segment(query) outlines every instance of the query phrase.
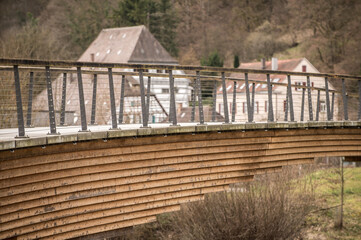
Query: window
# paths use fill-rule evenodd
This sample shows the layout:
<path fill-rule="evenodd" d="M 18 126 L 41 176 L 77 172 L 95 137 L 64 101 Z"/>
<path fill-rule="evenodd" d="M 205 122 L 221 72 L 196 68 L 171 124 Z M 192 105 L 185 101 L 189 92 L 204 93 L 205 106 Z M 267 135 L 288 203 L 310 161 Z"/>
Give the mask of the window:
<path fill-rule="evenodd" d="M 295 82 L 295 85 L 299 85 L 298 86 L 302 85 L 301 82 Z M 296 92 L 297 91 L 301 89 L 302 88 L 295 87 Z"/>
<path fill-rule="evenodd" d="M 254 108 L 253 113 L 257 113 L 258 115 L 259 111 L 259 103 L 258 101 L 254 103 Z M 246 113 L 248 112 L 247 106 L 247 102 L 243 102 L 243 106 L 242 110 L 244 110 L 241 112 Z"/>
<path fill-rule="evenodd" d="M 163 88 L 162 91 L 163 94 L 169 94 L 169 89 L 167 89 Z"/>
<path fill-rule="evenodd" d="M 162 70 L 158 69 L 155 71 L 158 73 L 162 73 Z"/>
<path fill-rule="evenodd" d="M 283 106 L 283 110 L 285 113 L 287 105 L 287 101 L 285 100 L 284 99 Z"/>
<path fill-rule="evenodd" d="M 307 66 L 306 65 L 302 65 L 302 72 L 306 72 L 307 70 Z"/>

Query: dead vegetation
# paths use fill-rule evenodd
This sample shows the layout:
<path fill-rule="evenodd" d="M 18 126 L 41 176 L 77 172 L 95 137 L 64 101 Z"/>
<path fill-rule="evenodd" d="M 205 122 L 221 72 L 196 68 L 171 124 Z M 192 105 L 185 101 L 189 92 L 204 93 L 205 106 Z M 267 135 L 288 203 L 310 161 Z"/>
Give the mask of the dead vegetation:
<path fill-rule="evenodd" d="M 281 173 L 263 176 L 251 183 L 240 184 L 231 189 L 232 191 L 207 195 L 204 201 L 196 202 L 183 205 L 181 211 L 169 214 L 159 216 L 157 222 L 140 226 L 136 226 L 132 231 L 126 231 L 123 235 L 111 240 L 128 239 L 161 239 L 165 240 L 174 239 L 195 239 L 199 240 L 220 239 L 296 239 L 301 237 L 306 217 L 313 208 L 314 200 L 314 184 L 311 178 L 301 177 L 298 167 L 294 168 L 289 168 Z M 306 172 L 303 168 L 302 173 Z"/>

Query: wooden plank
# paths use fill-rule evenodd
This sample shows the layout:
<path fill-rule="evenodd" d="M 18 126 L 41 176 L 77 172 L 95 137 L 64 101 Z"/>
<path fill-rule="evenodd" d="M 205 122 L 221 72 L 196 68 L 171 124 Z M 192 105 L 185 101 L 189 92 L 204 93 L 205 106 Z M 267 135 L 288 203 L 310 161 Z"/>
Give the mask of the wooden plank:
<path fill-rule="evenodd" d="M 56 196 L 49 199 L 39 199 L 35 201 L 30 201 L 17 204 L 9 205 L 2 212 L 1 218 L 3 223 L 37 215 L 47 214 L 48 218 L 51 218 L 58 215 L 57 211 L 59 211 L 74 208 L 80 208 L 71 210 L 73 212 L 81 211 L 81 206 L 87 206 L 90 210 L 93 204 L 95 209 L 99 208 L 102 209 L 104 204 L 107 202 L 124 200 L 121 204 L 124 204 L 125 200 L 130 201 L 137 201 L 136 198 L 148 198 L 149 202 L 152 196 L 160 197 L 164 197 L 164 194 L 170 194 L 174 192 L 188 193 L 190 191 L 197 191 L 197 189 L 213 186 L 229 184 L 244 181 L 248 181 L 252 179 L 252 176 L 246 177 L 235 177 L 222 179 L 222 176 L 219 176 L 219 179 L 207 181 L 175 185 L 176 186 L 165 186 L 152 189 L 147 188 L 125 192 L 115 192 L 105 195 L 85 196 L 81 198 L 63 198 Z M 0 225 L 2 230 L 3 225 Z"/>

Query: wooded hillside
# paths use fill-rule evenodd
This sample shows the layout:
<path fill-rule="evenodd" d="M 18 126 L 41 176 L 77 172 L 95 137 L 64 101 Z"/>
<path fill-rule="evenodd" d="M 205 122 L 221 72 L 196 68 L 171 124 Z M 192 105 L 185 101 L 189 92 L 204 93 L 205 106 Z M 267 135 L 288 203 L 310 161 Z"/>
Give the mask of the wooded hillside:
<path fill-rule="evenodd" d="M 77 59 L 103 28 L 137 25 L 145 24 L 167 50 L 183 64 L 199 65 L 202 58 L 206 59 L 211 54 L 218 53 L 226 66 L 232 67 L 235 56 L 239 57 L 240 62 L 256 61 L 263 57 L 268 59 L 272 57 L 286 58 L 307 57 L 320 71 L 356 74 L 361 74 L 361 1 L 357 0 L 166 0 L 84 0 L 80 1 L 64 0 L 1 0 L 0 5 L 0 57 L 19 57 L 45 59 Z"/>

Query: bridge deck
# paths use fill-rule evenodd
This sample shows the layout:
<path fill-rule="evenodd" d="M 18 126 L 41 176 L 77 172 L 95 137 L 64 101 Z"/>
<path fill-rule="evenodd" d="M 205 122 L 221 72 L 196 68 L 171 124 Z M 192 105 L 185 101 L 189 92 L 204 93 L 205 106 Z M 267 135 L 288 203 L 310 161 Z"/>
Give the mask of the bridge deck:
<path fill-rule="evenodd" d="M 243 124 L 209 124 L 205 125 L 185 124 L 173 128 L 166 124 L 158 124 L 148 128 L 139 128 L 139 125 L 123 126 L 123 130 L 109 130 L 109 126 L 91 126 L 91 132 L 78 132 L 79 127 L 71 127 L 57 128 L 61 135 L 49 136 L 46 128 L 27 129 L 28 139 L 14 139 L 16 129 L 2 131 L 0 158 L 0 239 L 68 239 L 94 234 L 102 234 L 106 237 L 109 231 L 154 221 L 158 214 L 179 210 L 182 203 L 202 200 L 207 193 L 229 190 L 229 184 L 253 180 L 254 176 L 268 172 L 277 172 L 287 165 L 312 163 L 315 157 L 334 156 L 361 156 L 361 122 L 344 122 L 261 123 Z M 44 149 L 38 146 L 47 145 Z M 4 150 L 8 148 L 16 151 Z"/>
<path fill-rule="evenodd" d="M 49 127 L 26 128 L 26 132 L 27 138 L 16 138 L 17 134 L 17 128 L 4 129 L 0 129 L 0 150 L 15 149 L 20 148 L 53 144 L 101 139 L 106 139 L 124 137 L 133 137 L 158 135 L 175 134 L 220 131 L 244 130 L 269 129 L 288 129 L 311 128 L 355 127 L 361 127 L 361 121 L 329 121 L 325 122 L 267 122 L 223 124 L 210 122 L 203 125 L 195 123 L 181 123 L 177 126 L 171 126 L 167 123 L 150 124 L 150 128 L 141 128 L 141 124 L 128 124 L 120 125 L 120 129 L 110 130 L 111 125 L 97 125 L 89 126 L 89 132 L 80 132 L 81 126 L 58 126 L 57 131 L 60 135 L 49 135 Z"/>

